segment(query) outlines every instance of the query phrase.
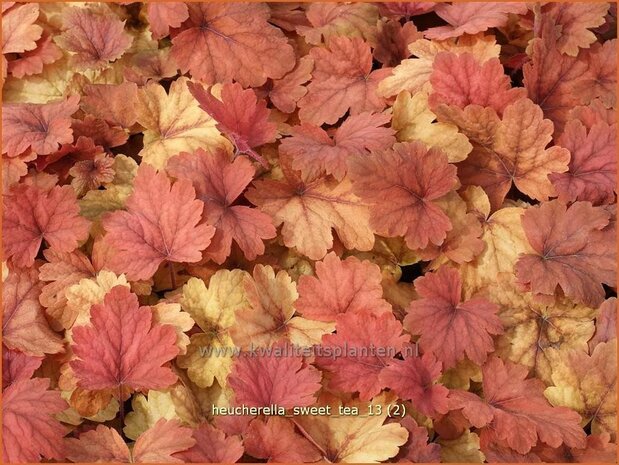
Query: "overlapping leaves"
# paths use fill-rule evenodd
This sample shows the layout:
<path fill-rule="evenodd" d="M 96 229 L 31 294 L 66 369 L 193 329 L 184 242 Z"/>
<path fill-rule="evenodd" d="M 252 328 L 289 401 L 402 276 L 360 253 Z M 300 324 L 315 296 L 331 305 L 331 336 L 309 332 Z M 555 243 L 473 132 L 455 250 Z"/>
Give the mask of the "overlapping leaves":
<path fill-rule="evenodd" d="M 2 4 L 3 92 L 3 452 L 5 461 L 152 462 L 614 461 L 616 448 L 616 225 L 616 7 L 608 4 L 563 3 L 197 3 L 21 4 L 6 2 Z M 215 409 L 261 408 L 275 404 L 287 415 L 217 415 Z M 293 415 L 293 408 L 316 409 L 313 414 Z"/>

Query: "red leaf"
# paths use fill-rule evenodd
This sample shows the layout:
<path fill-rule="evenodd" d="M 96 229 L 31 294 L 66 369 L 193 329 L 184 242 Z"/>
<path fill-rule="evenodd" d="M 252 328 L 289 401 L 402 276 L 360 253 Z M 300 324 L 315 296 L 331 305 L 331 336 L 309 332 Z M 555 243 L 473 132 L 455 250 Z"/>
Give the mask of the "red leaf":
<path fill-rule="evenodd" d="M 385 65 L 390 67 L 399 65 L 401 61 L 409 57 L 411 53 L 409 50 L 409 45 L 423 37 L 422 33 L 419 32 L 412 21 L 407 22 L 402 26 L 397 19 L 378 23 L 377 43 L 374 49 L 373 54 L 374 58 Z"/>
<path fill-rule="evenodd" d="M 60 149 L 48 155 L 37 158 L 35 165 L 38 170 L 57 174 L 62 181 L 66 180 L 70 170 L 76 162 L 85 161 L 92 161 L 98 156 L 104 156 L 103 147 L 95 145 L 93 140 L 86 137 L 80 136 L 75 143 L 67 144 L 63 144 Z"/>
<path fill-rule="evenodd" d="M 455 390 L 450 393 L 451 409 L 462 409 L 464 415 L 476 428 L 482 428 L 480 437 L 482 445 L 496 439 L 503 441 L 518 453 L 525 454 L 540 440 L 553 447 L 557 447 L 564 443 L 569 446 L 584 448 L 586 435 L 580 425 L 580 416 L 572 410 L 561 407 L 552 407 L 543 395 L 544 385 L 539 379 L 526 379 L 529 371 L 526 367 L 492 357 L 482 368 L 484 399 L 470 392 Z"/>
<path fill-rule="evenodd" d="M 413 407 L 422 414 L 433 418 L 438 414 L 445 413 L 449 410 L 447 399 L 449 391 L 445 386 L 436 383 L 442 372 L 442 365 L 432 353 L 425 353 L 422 357 L 412 356 L 406 357 L 402 360 L 394 359 L 389 364 L 380 374 L 380 379 L 383 384 L 395 392 L 400 399 L 412 401 Z"/>
<path fill-rule="evenodd" d="M 540 28 L 542 38 L 534 38 L 529 45 L 531 60 L 523 65 L 524 84 L 530 99 L 539 104 L 547 118 L 553 121 L 557 133 L 561 132 L 568 117 L 568 112 L 575 106 L 582 103 L 583 89 L 590 85 L 587 63 L 580 59 L 561 54 L 557 48 L 554 23 L 542 20 Z"/>
<path fill-rule="evenodd" d="M 456 168 L 448 163 L 446 155 L 438 149 L 428 149 L 421 142 L 397 143 L 392 149 L 374 153 L 368 156 L 351 159 L 349 167 L 355 193 L 371 205 L 371 225 L 378 234 L 389 237 L 404 236 L 408 247 L 412 249 L 423 248 L 430 242 L 439 246 L 446 237 L 446 232 L 451 229 L 450 221 L 446 214 L 432 202 L 446 194 L 457 184 Z"/>
<path fill-rule="evenodd" d="M 610 125 L 601 122 L 594 125 L 588 130 L 578 119 L 567 122 L 563 134 L 557 139 L 557 144 L 570 150 L 571 155 L 568 173 L 555 173 L 548 175 L 559 193 L 559 199 L 566 203 L 578 200 L 591 202 L 595 205 L 605 203 L 613 203 L 615 199 L 617 162 L 616 157 L 616 124 Z"/>
<path fill-rule="evenodd" d="M 395 141 L 395 130 L 382 126 L 390 121 L 390 115 L 364 113 L 348 117 L 336 130 L 333 139 L 320 127 L 308 124 L 294 127 L 290 130 L 291 137 L 282 140 L 279 150 L 285 152 L 293 158 L 292 167 L 303 172 L 307 177 L 315 177 L 324 173 L 333 175 L 336 179 L 341 180 L 347 172 L 347 159 L 354 157 L 366 156 L 370 151 L 385 150 L 392 146 Z"/>
<path fill-rule="evenodd" d="M 617 333 L 616 329 L 617 315 L 617 301 L 616 297 L 612 297 L 605 300 L 600 307 L 598 315 L 596 318 L 596 325 L 595 334 L 589 342 L 590 353 L 600 343 L 607 342 L 615 338 Z"/>
<path fill-rule="evenodd" d="M 435 56 L 430 82 L 432 86 L 432 92 L 429 97 L 429 103 L 432 110 L 442 104 L 453 105 L 462 109 L 471 104 L 492 108 L 500 115 L 506 106 L 525 96 L 525 91 L 521 88 L 512 88 L 508 76 L 504 74 L 503 67 L 498 58 L 492 58 L 482 63 L 470 52 L 459 54 L 448 52 L 442 52 Z"/>
<path fill-rule="evenodd" d="M 365 112 L 377 112 L 382 110 L 385 105 L 384 99 L 377 95 L 376 90 L 379 82 L 390 74 L 390 68 L 386 68 L 372 71 L 372 57 L 370 45 L 358 38 L 351 38 L 333 36 L 329 41 L 327 48 L 315 47 L 310 50 L 310 56 L 314 59 L 315 67 L 312 74 L 313 78 L 308 87 L 308 93 L 298 102 L 300 122 L 320 125 L 324 123 L 333 124 L 348 111 L 353 115 Z"/>
<path fill-rule="evenodd" d="M 42 285 L 39 280 L 36 268 L 28 269 L 15 269 L 11 271 L 3 284 L 2 302 L 3 306 L 3 343 L 9 348 L 19 350 L 29 355 L 42 356 L 47 353 L 56 353 L 61 352 L 63 347 L 60 337 L 51 330 L 39 302 L 39 296 Z"/>
<path fill-rule="evenodd" d="M 205 90 L 201 85 L 189 82 L 187 87 L 199 103 L 201 108 L 214 118 L 217 122 L 217 128 L 231 139 L 240 153 L 245 153 L 258 161 L 266 167 L 266 162 L 253 148 L 274 141 L 277 135 L 277 125 L 268 121 L 270 111 L 266 106 L 266 102 L 262 99 L 258 102 L 255 92 L 251 89 L 244 90 L 239 83 L 224 84 L 221 91 L 221 101 L 214 97 L 210 92 Z"/>
<path fill-rule="evenodd" d="M 79 96 L 73 95 L 64 100 L 43 104 L 23 103 L 3 104 L 2 125 L 3 130 L 2 139 L 3 150 L 10 157 L 15 157 L 30 148 L 38 154 L 48 154 L 57 150 L 60 144 L 73 142 L 70 116 L 78 110 Z"/>
<path fill-rule="evenodd" d="M 250 3 L 189 3 L 189 20 L 185 22 L 179 32 L 173 33 L 171 53 L 183 73 L 190 72 L 192 77 L 209 85 L 219 82 L 228 83 L 233 79 L 245 87 L 256 87 L 265 83 L 268 78 L 281 78 L 294 67 L 295 61 L 293 50 L 282 32 L 268 23 L 269 9 L 266 4 Z M 202 53 L 194 53 L 198 49 Z"/>
<path fill-rule="evenodd" d="M 493 27 L 497 27 L 506 26 L 509 13 L 522 15 L 527 13 L 527 7 L 525 3 L 491 2 L 472 2 L 470 3 L 439 3 L 434 9 L 437 15 L 446 21 L 450 25 L 430 28 L 423 33 L 427 38 L 443 40 L 467 34 L 473 35 Z"/>
<path fill-rule="evenodd" d="M 197 193 L 197 198 L 203 201 L 205 205 L 203 216 L 208 224 L 213 225 L 216 229 L 211 243 L 204 253 L 220 265 L 230 255 L 232 240 L 237 243 L 248 260 L 253 260 L 265 250 L 263 240 L 275 237 L 276 231 L 269 216 L 259 210 L 241 205 L 233 205 L 251 181 L 256 171 L 246 158 L 238 157 L 231 161 L 229 155 L 224 151 L 218 151 L 213 154 L 200 149 L 193 154 L 184 153 L 168 160 L 167 172 L 174 177 L 191 181 Z"/>
<path fill-rule="evenodd" d="M 72 57 L 73 62 L 78 68 L 85 69 L 93 68 L 97 69 L 105 67 L 110 62 L 120 58 L 131 45 L 134 38 L 124 30 L 125 22 L 119 19 L 109 11 L 96 12 L 87 8 L 76 8 L 70 8 L 64 13 L 63 24 L 64 33 L 56 37 L 56 43 L 65 50 L 76 53 Z"/>
<path fill-rule="evenodd" d="M 31 378 L 36 370 L 40 367 L 44 357 L 34 357 L 17 350 L 9 349 L 3 343 L 2 348 L 2 389 L 18 381 L 23 381 Z"/>
<path fill-rule="evenodd" d="M 399 19 L 403 17 L 409 17 L 421 15 L 433 11 L 438 4 L 434 2 L 381 2 L 379 5 L 379 12 L 383 15 Z"/>
<path fill-rule="evenodd" d="M 162 365 L 175 357 L 178 353 L 175 327 L 168 325 L 161 325 L 152 322 L 152 312 L 150 307 L 139 307 L 137 297 L 124 286 L 115 286 L 106 295 L 103 304 L 91 306 L 91 326 L 74 327 L 73 332 L 74 345 L 71 346 L 78 360 L 70 361 L 70 366 L 74 370 L 78 386 L 89 390 L 118 389 L 120 400 L 125 401 L 130 390 L 161 389 L 173 384 L 177 377 L 169 368 Z"/>
<path fill-rule="evenodd" d="M 615 238 L 613 231 L 601 231 L 609 224 L 610 214 L 602 208 L 593 206 L 588 202 L 576 202 L 569 207 L 556 200 L 527 209 L 523 215 L 522 222 L 527 238 L 535 253 L 521 256 L 515 266 L 515 273 L 521 283 L 529 285 L 534 294 L 554 295 L 558 285 L 565 295 L 580 303 L 595 308 L 603 302 L 605 293 L 602 284 L 614 285 L 616 281 Z"/>
<path fill-rule="evenodd" d="M 82 136 L 91 140 L 98 146 L 102 146 L 107 152 L 110 148 L 124 145 L 127 141 L 128 135 L 121 127 L 113 127 L 103 120 L 95 118 L 89 114 L 82 120 L 74 120 L 72 124 L 74 135 L 77 140 Z"/>
<path fill-rule="evenodd" d="M 300 277 L 298 286 L 299 298 L 294 305 L 306 318 L 330 322 L 335 321 L 337 316 L 344 313 L 356 313 L 369 312 L 377 315 L 391 311 L 391 306 L 382 298 L 383 290 L 381 285 L 382 275 L 379 267 L 368 261 L 362 261 L 352 256 L 347 258 L 343 261 L 333 253 L 328 253 L 322 261 L 315 264 L 316 277 L 304 275 Z"/>
<path fill-rule="evenodd" d="M 317 448 L 304 437 L 295 431 L 295 426 L 290 420 L 283 418 L 270 416 L 265 421 L 258 419 L 253 420 L 244 436 L 244 443 L 248 454 L 259 459 L 267 459 L 269 463 L 306 463 L 319 461 L 321 455 Z"/>
<path fill-rule="evenodd" d="M 274 404 L 287 408 L 310 405 L 315 402 L 315 394 L 320 388 L 321 372 L 312 366 L 305 364 L 303 357 L 290 354 L 292 347 L 285 345 L 275 345 L 268 349 L 257 349 L 255 353 L 250 352 L 241 355 L 234 363 L 231 373 L 228 378 L 228 383 L 234 392 L 235 404 L 260 407 Z"/>
<path fill-rule="evenodd" d="M 4 206 L 3 229 L 5 257 L 11 259 L 16 266 L 32 266 L 44 239 L 51 248 L 59 252 L 70 252 L 78 247 L 78 242 L 84 240 L 88 237 L 90 222 L 79 215 L 79 209 L 73 189 L 69 186 L 55 186 L 47 192 L 38 187 L 21 184 L 12 188 L 4 199 Z"/>
<path fill-rule="evenodd" d="M 435 443 L 428 443 L 428 430 L 424 427 L 418 426 L 415 420 L 410 416 L 406 416 L 399 423 L 408 430 L 409 436 L 407 442 L 400 448 L 400 452 L 396 458 L 399 462 L 428 463 L 436 463 L 440 462 L 440 446 Z"/>
<path fill-rule="evenodd" d="M 194 446 L 183 452 L 178 453 L 173 456 L 187 463 L 233 463 L 238 461 L 244 453 L 243 445 L 239 438 L 235 436 L 228 437 L 221 431 L 206 422 L 193 431 L 193 437 L 196 441 Z"/>
<path fill-rule="evenodd" d="M 486 359 L 488 353 L 493 351 L 494 346 L 492 336 L 503 333 L 501 321 L 496 314 L 500 307 L 482 298 L 474 298 L 462 303 L 461 298 L 462 285 L 460 275 L 454 268 L 442 267 L 437 272 L 425 274 L 414 281 L 415 289 L 423 299 L 412 301 L 404 321 L 405 328 L 412 333 L 421 335 L 419 343 L 424 352 L 428 351 L 434 353 L 447 369 L 455 366 L 457 361 L 462 360 L 465 356 L 475 363 L 482 364 Z"/>
<path fill-rule="evenodd" d="M 336 319 L 336 333 L 323 335 L 322 352 L 326 355 L 317 357 L 317 364 L 331 373 L 329 387 L 346 392 L 359 391 L 359 399 L 364 400 L 369 400 L 380 392 L 385 385 L 380 376 L 386 366 L 402 348 L 409 339 L 409 335 L 402 335 L 402 325 L 390 312 L 377 315 L 366 312 L 341 314 Z"/>
<path fill-rule="evenodd" d="M 102 224 L 107 232 L 102 242 L 115 251 L 110 264 L 118 272 L 126 273 L 128 278 L 134 280 L 147 279 L 153 276 L 162 261 L 197 263 L 202 257 L 200 252 L 208 246 L 215 230 L 211 225 L 199 224 L 203 210 L 203 203 L 195 198 L 195 191 L 190 182 L 186 180 L 179 180 L 171 186 L 170 181 L 164 172 L 157 173 L 149 164 L 142 164 L 135 179 L 133 192 L 126 202 L 126 211 L 116 211 L 104 217 Z"/>
<path fill-rule="evenodd" d="M 61 397 L 59 392 L 47 390 L 51 380 L 43 378 L 16 381 L 3 392 L 2 412 L 3 428 L 3 458 L 5 462 L 39 462 L 42 457 L 62 461 L 65 457 L 62 445 L 62 438 L 66 433 L 66 428 L 52 416 L 61 412 L 68 406 Z"/>

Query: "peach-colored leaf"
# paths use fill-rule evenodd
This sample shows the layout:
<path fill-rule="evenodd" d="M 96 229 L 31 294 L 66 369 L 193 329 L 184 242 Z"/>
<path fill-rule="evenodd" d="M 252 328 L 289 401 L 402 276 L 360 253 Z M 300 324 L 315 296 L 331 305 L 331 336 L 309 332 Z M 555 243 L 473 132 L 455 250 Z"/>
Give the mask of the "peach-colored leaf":
<path fill-rule="evenodd" d="M 290 420 L 270 415 L 266 420 L 256 419 L 251 422 L 244 437 L 244 442 L 247 453 L 254 457 L 261 459 L 267 459 L 269 463 L 295 462 L 300 463 L 315 462 L 322 458 L 317 448 L 303 436 L 295 431 L 295 426 Z"/>
<path fill-rule="evenodd" d="M 430 81 L 432 85 L 432 91 L 429 97 L 430 108 L 434 109 L 442 104 L 452 105 L 463 109 L 468 105 L 473 104 L 493 108 L 500 116 L 506 106 L 524 96 L 525 92 L 522 88 L 512 88 L 508 76 L 504 74 L 503 67 L 498 58 L 492 58 L 484 62 L 480 63 L 473 54 L 468 52 L 460 54 L 449 52 L 441 52 L 435 58 Z"/>
<path fill-rule="evenodd" d="M 617 98 L 616 94 L 617 76 L 615 72 L 617 68 L 617 57 L 614 52 L 617 46 L 617 39 L 607 41 L 602 44 L 597 43 L 592 45 L 586 54 L 588 69 L 587 76 L 575 87 L 575 91 L 581 94 L 581 98 L 586 102 L 591 98 L 598 97 L 606 107 L 614 109 Z"/>
<path fill-rule="evenodd" d="M 43 356 L 32 356 L 18 350 L 10 349 L 3 344 L 2 347 L 2 390 L 10 385 L 18 381 L 28 380 L 33 377 L 34 372 L 40 367 L 43 361 Z"/>
<path fill-rule="evenodd" d="M 505 107 L 502 121 L 495 128 L 492 143 L 476 145 L 466 160 L 459 165 L 458 172 L 463 183 L 483 186 L 491 202 L 493 209 L 499 208 L 513 183 L 520 191 L 532 198 L 545 201 L 550 197 L 556 195 L 554 187 L 549 177 L 553 173 L 562 173 L 568 170 L 570 155 L 567 149 L 556 146 L 546 148 L 552 139 L 553 125 L 551 121 L 544 118 L 541 108 L 528 99 L 523 98 Z"/>
<path fill-rule="evenodd" d="M 17 78 L 38 74 L 42 72 L 44 65 L 50 64 L 62 58 L 63 54 L 59 47 L 52 41 L 52 36 L 47 33 L 43 33 L 42 37 L 37 41 L 37 45 L 35 49 L 24 52 L 17 59 L 13 60 L 8 63 L 8 71 L 13 76 Z"/>
<path fill-rule="evenodd" d="M 464 34 L 475 34 L 486 30 L 492 27 L 497 27 L 504 26 L 508 20 L 508 14 L 517 14 L 521 15 L 527 13 L 527 8 L 525 3 L 498 2 L 472 2 L 468 3 L 442 3 L 437 5 L 434 9 L 437 15 L 446 21 L 450 25 L 431 28 L 423 33 L 427 38 L 443 40 L 453 37 L 458 37 Z"/>
<path fill-rule="evenodd" d="M 378 9 L 373 3 L 357 2 L 348 4 L 333 2 L 324 2 L 307 5 L 306 15 L 310 25 L 298 25 L 295 30 L 310 44 L 317 45 L 324 41 L 328 43 L 331 38 L 340 36 L 351 37 L 357 37 L 367 40 L 372 40 L 375 34 L 378 17 Z"/>
<path fill-rule="evenodd" d="M 96 272 L 95 268 L 88 257 L 78 249 L 72 252 L 59 252 L 52 249 L 46 249 L 43 253 L 47 262 L 42 265 L 39 269 L 39 280 L 44 283 L 39 298 L 40 303 L 46 308 L 46 312 L 54 319 L 61 320 L 67 303 L 66 290 L 72 285 L 78 283 L 81 279 L 88 278 L 92 278 L 96 276 Z"/>
<path fill-rule="evenodd" d="M 39 15 L 39 5 L 36 3 L 25 3 L 13 7 L 2 13 L 2 54 L 19 53 L 35 49 L 37 45 L 36 41 L 41 37 L 43 30 L 41 26 L 35 23 Z"/>
<path fill-rule="evenodd" d="M 104 84 L 86 85 L 84 89 L 84 95 L 81 100 L 81 108 L 87 113 L 97 118 L 104 120 L 112 126 L 119 126 L 125 128 L 129 128 L 136 122 L 137 118 L 136 106 L 137 102 L 137 86 L 133 83 L 126 82 L 118 85 Z"/>
<path fill-rule="evenodd" d="M 172 82 L 167 93 L 162 85 L 151 81 L 138 90 L 137 122 L 145 128 L 143 136 L 143 147 L 139 154 L 145 162 L 159 169 L 165 168 L 168 158 L 183 152 L 191 152 L 199 148 L 214 151 L 219 148 L 226 149 L 230 148 L 230 143 L 215 127 L 216 121 L 200 108 L 198 103 L 188 89 L 188 82 L 187 78 L 182 77 Z"/>
<path fill-rule="evenodd" d="M 588 48 L 596 39 L 595 34 L 589 30 L 603 24 L 609 7 L 608 3 L 599 2 L 589 5 L 576 3 L 564 4 L 559 3 L 553 4 L 549 4 L 547 8 L 542 9 L 544 15 L 553 21 L 558 32 L 557 46 L 560 52 L 571 56 L 575 56 L 579 53 L 579 48 Z"/>
<path fill-rule="evenodd" d="M 38 279 L 38 271 L 34 268 L 28 269 L 16 269 L 9 272 L 9 276 L 3 283 L 2 301 L 3 305 L 3 343 L 9 348 L 19 350 L 29 355 L 42 356 L 46 353 L 57 353 L 63 350 L 62 342 L 59 336 L 51 330 L 39 302 L 39 296 L 42 286 Z"/>
<path fill-rule="evenodd" d="M 160 419 L 155 425 L 140 435 L 131 451 L 123 439 L 115 429 L 100 424 L 95 429 L 81 433 L 78 438 L 70 438 L 66 440 L 67 458 L 75 463 L 104 461 L 126 463 L 180 463 L 184 461 L 174 455 L 189 448 L 195 444 L 191 429 L 180 425 L 179 421 Z"/>
<path fill-rule="evenodd" d="M 350 180 L 345 178 L 339 183 L 327 177 L 321 177 L 314 179 L 305 179 L 291 169 L 288 162 L 284 160 L 288 165 L 284 172 L 284 179 L 280 180 L 265 179 L 254 182 L 254 187 L 247 191 L 246 198 L 272 217 L 276 226 L 283 224 L 281 231 L 284 243 L 287 247 L 296 247 L 299 252 L 314 260 L 321 260 L 333 245 L 332 228 L 337 233 L 338 237 L 346 247 L 361 250 L 371 250 L 375 238 L 369 228 L 369 210 L 353 192 Z"/>
<path fill-rule="evenodd" d="M 298 286 L 299 298 L 295 306 L 305 317 L 321 321 L 333 322 L 339 314 L 367 312 L 378 314 L 389 312 L 392 307 L 382 298 L 383 290 L 381 284 L 382 275 L 379 267 L 368 261 L 361 261 L 355 257 L 349 257 L 342 261 L 333 253 L 328 253 L 322 261 L 315 264 L 316 276 L 300 276 Z"/>
<path fill-rule="evenodd" d="M 147 17 L 149 22 L 151 31 L 154 39 L 160 39 L 168 35 L 171 28 L 179 28 L 183 22 L 189 18 L 189 11 L 186 3 L 176 2 L 155 2 L 146 4 Z"/>
<path fill-rule="evenodd" d="M 192 430 L 186 426 L 182 426 L 178 420 L 167 420 L 162 418 L 153 426 L 140 435 L 137 440 L 132 451 L 133 458 L 132 462 L 143 463 L 176 463 L 183 462 L 175 455 L 193 446 L 197 443 L 192 434 Z"/>
<path fill-rule="evenodd" d="M 292 113 L 296 109 L 298 100 L 302 98 L 307 92 L 307 88 L 303 85 L 311 79 L 311 75 L 314 65 L 312 58 L 306 55 L 299 60 L 295 68 L 281 79 L 274 80 L 271 88 L 268 93 L 270 99 L 274 106 L 285 113 Z"/>
<path fill-rule="evenodd" d="M 482 444 L 498 440 L 503 441 L 518 453 L 525 454 L 540 440 L 553 447 L 557 447 L 564 443 L 572 447 L 584 447 L 586 436 L 579 423 L 580 417 L 575 411 L 561 407 L 552 407 L 543 394 L 544 385 L 539 379 L 527 379 L 528 369 L 523 366 L 503 361 L 496 357 L 491 357 L 483 367 L 483 399 L 470 392 L 455 390 L 450 393 L 450 404 L 452 409 L 461 409 L 465 417 L 477 428 L 482 428 L 480 438 Z"/>
<path fill-rule="evenodd" d="M 392 149 L 373 153 L 365 157 L 358 157 L 350 160 L 349 167 L 355 193 L 371 205 L 371 227 L 379 234 L 389 237 L 404 236 L 410 249 L 425 248 L 429 242 L 439 246 L 446 237 L 446 232 L 452 228 L 449 219 L 441 209 L 433 202 L 448 193 L 457 184 L 456 168 L 448 163 L 446 155 L 442 151 L 435 149 L 428 150 L 421 142 L 396 143 Z"/>
<path fill-rule="evenodd" d="M 282 342 L 287 342 L 299 347 L 307 347 L 319 343 L 322 335 L 332 331 L 332 325 L 306 319 L 295 315 L 294 303 L 298 296 L 295 284 L 286 271 L 281 270 L 276 274 L 271 266 L 257 265 L 253 269 L 252 277 L 246 276 L 244 280 L 244 289 L 249 305 L 235 310 L 237 324 L 231 328 L 231 336 L 236 345 L 244 349 L 251 347 L 268 347 L 275 343 Z"/>
<path fill-rule="evenodd" d="M 348 111 L 353 115 L 365 112 L 374 112 L 381 111 L 385 105 L 384 99 L 377 94 L 377 86 L 380 81 L 389 75 L 391 69 L 387 68 L 372 71 L 372 57 L 370 45 L 359 38 L 350 38 L 334 36 L 329 42 L 327 48 L 315 47 L 310 50 L 310 56 L 314 59 L 315 65 L 312 75 L 313 79 L 307 87 L 308 93 L 298 101 L 299 110 L 299 118 L 303 122 L 319 125 L 324 123 L 333 124 Z"/>
<path fill-rule="evenodd" d="M 280 30 L 268 24 L 269 10 L 267 4 L 255 3 L 188 3 L 189 18 L 172 36 L 172 55 L 183 73 L 190 72 L 192 77 L 210 85 L 219 82 L 229 82 L 234 79 L 244 86 L 259 86 L 265 83 L 268 78 L 281 78 L 294 67 L 295 61 L 293 50 Z"/>
<path fill-rule="evenodd" d="M 99 12 L 86 8 L 69 8 L 64 12 L 63 23 L 63 33 L 55 38 L 56 43 L 64 49 L 74 53 L 72 59 L 74 64 L 81 69 L 97 69 L 105 67 L 111 62 L 121 57 L 132 44 L 133 38 L 124 30 L 125 22 L 115 17 L 111 11 Z"/>
<path fill-rule="evenodd" d="M 67 454 L 67 458 L 74 462 L 90 462 L 106 460 L 112 462 L 129 463 L 131 458 L 129 449 L 122 438 L 115 429 L 102 425 L 98 425 L 95 429 L 84 432 L 77 438 L 69 438 L 65 440 Z"/>
<path fill-rule="evenodd" d="M 561 54 L 556 45 L 554 27 L 553 23 L 546 21 L 540 26 L 542 37 L 533 39 L 529 45 L 530 61 L 523 66 L 524 84 L 530 99 L 541 107 L 544 112 L 545 117 L 553 121 L 557 133 L 561 132 L 567 120 L 569 110 L 582 103 L 582 98 L 590 83 L 588 65 L 584 60 Z"/>

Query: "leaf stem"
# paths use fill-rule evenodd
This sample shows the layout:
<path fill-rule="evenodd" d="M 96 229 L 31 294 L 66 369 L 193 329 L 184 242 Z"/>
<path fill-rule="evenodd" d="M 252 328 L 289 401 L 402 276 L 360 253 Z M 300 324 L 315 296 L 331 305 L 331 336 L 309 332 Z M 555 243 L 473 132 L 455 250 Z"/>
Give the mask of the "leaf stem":
<path fill-rule="evenodd" d="M 176 289 L 177 286 L 173 262 L 170 262 L 169 260 L 168 265 L 170 276 L 172 289 Z"/>
<path fill-rule="evenodd" d="M 327 458 L 328 456 L 327 452 L 315 441 L 296 420 L 291 418 L 290 420 L 291 420 L 305 438 L 315 447 L 316 447 L 323 456 L 323 459 L 327 462 L 331 463 L 331 461 Z"/>
<path fill-rule="evenodd" d="M 124 429 L 123 431 L 124 426 L 125 416 L 124 402 L 122 398 L 122 384 L 119 384 L 118 389 L 119 414 L 120 425 L 119 428 L 119 433 L 123 439 L 126 439 L 124 435 Z"/>

